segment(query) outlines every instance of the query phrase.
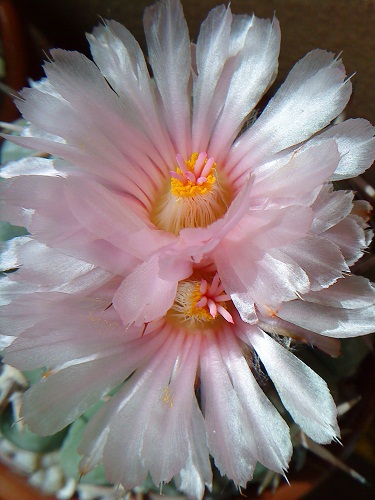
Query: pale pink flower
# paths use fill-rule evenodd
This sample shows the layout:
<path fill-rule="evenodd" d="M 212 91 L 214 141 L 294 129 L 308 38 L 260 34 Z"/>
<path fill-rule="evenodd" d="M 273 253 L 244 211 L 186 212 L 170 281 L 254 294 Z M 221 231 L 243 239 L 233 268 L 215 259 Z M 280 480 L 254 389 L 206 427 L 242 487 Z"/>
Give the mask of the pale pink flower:
<path fill-rule="evenodd" d="M 371 165 L 374 155 L 373 127 L 361 118 L 329 126 L 342 111 L 351 95 L 351 84 L 339 59 L 318 49 L 299 61 L 259 118 L 244 131 L 247 118 L 276 75 L 280 38 L 278 22 L 234 15 L 223 5 L 212 10 L 203 24 L 196 45 L 191 45 L 180 2 L 165 0 L 146 10 L 144 21 L 154 82 L 150 77 L 138 43 L 124 27 L 111 20 L 88 36 L 95 64 L 78 53 L 55 50 L 45 68 L 47 78 L 23 90 L 19 108 L 30 124 L 14 142 L 51 154 L 61 159 L 29 157 L 2 168 L 5 213 L 12 223 L 26 226 L 32 235 L 12 240 L 3 258 L 5 268 L 21 267 L 2 281 L 9 303 L 4 306 L 8 336 L 17 337 L 6 350 L 5 361 L 23 370 L 47 365 L 48 374 L 25 394 L 23 414 L 33 431 L 49 435 L 76 420 L 86 409 L 124 381 L 120 389 L 90 421 L 81 444 L 83 472 L 103 461 L 110 480 L 130 488 L 142 483 L 149 471 L 156 484 L 175 479 L 181 491 L 199 498 L 212 481 L 209 453 L 220 471 L 242 487 L 251 479 L 257 461 L 280 473 L 286 472 L 292 451 L 288 426 L 255 380 L 257 359 L 261 360 L 288 412 L 307 435 L 322 444 L 339 437 L 335 405 L 325 382 L 276 339 L 287 337 L 318 347 L 334 356 L 339 355 L 339 338 L 366 334 L 375 330 L 374 291 L 368 280 L 350 275 L 349 267 L 361 256 L 371 237 L 365 226 L 370 206 L 353 200 L 353 193 L 332 190 L 331 181 L 358 175 Z"/>

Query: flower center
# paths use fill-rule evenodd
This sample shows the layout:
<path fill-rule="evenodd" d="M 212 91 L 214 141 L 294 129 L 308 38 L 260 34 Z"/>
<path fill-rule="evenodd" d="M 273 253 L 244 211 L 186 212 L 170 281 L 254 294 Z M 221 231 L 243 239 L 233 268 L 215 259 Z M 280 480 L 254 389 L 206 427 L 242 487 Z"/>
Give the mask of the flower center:
<path fill-rule="evenodd" d="M 177 166 L 175 170 L 169 172 L 170 178 L 165 190 L 157 199 L 151 215 L 151 220 L 158 228 L 178 235 L 180 230 L 186 228 L 206 227 L 224 215 L 227 210 L 230 200 L 229 191 L 225 181 L 220 176 L 216 169 L 216 164 L 213 157 L 207 158 L 207 153 L 193 153 L 188 160 L 184 160 L 180 154 L 176 155 Z"/>
<path fill-rule="evenodd" d="M 204 279 L 196 280 L 185 280 L 179 283 L 174 304 L 166 315 L 181 324 L 181 323 L 191 328 L 202 328 L 211 326 L 212 321 L 222 318 L 230 323 L 234 323 L 233 318 L 225 306 L 225 302 L 230 301 L 230 296 L 226 294 L 217 273 L 210 284 Z"/>
<path fill-rule="evenodd" d="M 207 159 L 207 153 L 193 153 L 190 159 L 185 162 L 180 154 L 176 155 L 176 159 L 179 166 L 175 172 L 170 171 L 171 180 L 170 193 L 178 198 L 183 197 L 193 197 L 199 195 L 203 195 L 211 191 L 216 181 L 214 171 L 216 164 L 213 157 Z"/>

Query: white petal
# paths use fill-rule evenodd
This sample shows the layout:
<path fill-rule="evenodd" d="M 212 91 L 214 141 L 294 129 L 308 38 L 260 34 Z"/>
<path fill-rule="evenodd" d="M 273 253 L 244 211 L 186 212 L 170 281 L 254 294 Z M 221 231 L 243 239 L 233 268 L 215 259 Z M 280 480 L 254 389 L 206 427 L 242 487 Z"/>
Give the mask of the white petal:
<path fill-rule="evenodd" d="M 215 92 L 221 91 L 222 97 L 220 105 L 222 108 L 215 125 L 210 141 L 209 151 L 217 158 L 222 158 L 229 148 L 239 131 L 245 119 L 255 106 L 271 83 L 277 71 L 280 42 L 280 31 L 277 19 L 269 20 L 260 19 L 252 16 L 249 30 L 245 19 L 243 31 L 247 31 L 243 47 L 232 58 L 228 59 Z M 232 46 L 239 46 L 239 37 L 235 27 L 232 22 L 231 38 Z M 233 16 L 235 22 L 237 16 Z M 232 40 L 235 34 L 235 41 Z"/>
<path fill-rule="evenodd" d="M 162 102 L 162 111 L 165 122 L 175 148 L 186 159 L 191 153 L 190 110 L 190 78 L 191 64 L 189 35 L 180 0 L 170 0 L 172 1 L 159 2 L 145 10 L 144 17 L 144 27 L 148 46 L 150 62 Z"/>
<path fill-rule="evenodd" d="M 49 159 L 36 157 L 30 157 L 26 158 L 23 158 L 17 161 L 8 163 L 1 168 L 0 173 L 1 177 L 9 179 L 10 178 L 25 175 L 47 176 L 60 177 L 64 175 L 60 172 L 54 168 L 54 161 Z"/>
<path fill-rule="evenodd" d="M 219 106 L 213 102 L 216 87 L 222 73 L 224 65 L 228 57 L 230 45 L 230 35 L 232 16 L 230 9 L 222 5 L 211 10 L 206 20 L 202 23 L 196 47 L 196 60 L 198 75 L 194 82 L 193 91 L 193 122 L 192 126 L 193 134 L 193 151 L 203 151 L 207 150 L 208 145 L 213 125 L 219 112 Z"/>
<path fill-rule="evenodd" d="M 310 292 L 306 297 L 309 302 L 314 302 L 318 304 L 336 307 L 339 308 L 356 309 L 363 308 L 375 303 L 375 288 L 367 278 L 351 275 L 337 281 L 335 285 L 318 292 Z"/>
<path fill-rule="evenodd" d="M 346 261 L 349 266 L 353 265 L 363 254 L 363 251 L 367 248 L 368 244 L 365 231 L 362 226 L 363 221 L 358 221 L 356 217 L 352 216 L 348 216 L 343 220 L 333 227 L 327 230 L 323 235 L 337 245 Z"/>
<path fill-rule="evenodd" d="M 330 286 L 340 277 L 342 277 L 344 272 L 348 272 L 349 269 L 337 245 L 325 238 L 316 236 L 307 236 L 282 248 L 283 252 L 300 265 L 303 270 L 307 273 L 311 286 L 311 290 L 317 290 Z"/>
<path fill-rule="evenodd" d="M 332 227 L 349 215 L 353 206 L 353 193 L 348 191 L 333 191 L 333 188 L 331 184 L 326 184 L 322 189 L 317 198 L 312 206 L 314 213 L 314 219 L 312 224 L 311 231 L 318 235 Z"/>
<path fill-rule="evenodd" d="M 304 300 L 296 300 L 289 302 L 283 304 L 278 312 L 278 316 L 305 329 L 324 335 L 340 338 L 351 337 L 368 334 L 375 331 L 375 309 L 374 305 L 368 305 L 367 291 L 365 297 L 363 304 L 359 298 L 359 307 L 354 308 L 352 303 L 350 308 L 338 307 L 340 292 L 343 288 L 343 304 L 347 300 L 348 286 L 350 289 L 350 282 L 345 286 L 341 279 L 337 283 L 319 293 L 323 293 L 323 300 L 327 299 L 329 305 L 322 305 L 317 302 L 317 293 L 312 295 L 313 302 L 309 302 L 309 295 L 305 295 Z M 336 306 L 330 305 L 328 298 L 331 290 L 333 294 L 333 302 Z M 336 285 L 338 288 L 338 293 L 336 293 Z"/>
<path fill-rule="evenodd" d="M 252 196 L 256 198 L 265 198 L 271 206 L 284 204 L 289 201 L 289 204 L 311 205 L 314 200 L 314 190 L 324 184 L 330 177 L 337 166 L 339 161 L 339 156 L 336 142 L 332 140 L 317 146 L 306 149 L 302 152 L 294 154 L 286 164 L 283 158 L 279 162 L 275 162 L 272 169 L 264 173 L 260 172 L 256 174 L 256 178 L 252 192 Z"/>
<path fill-rule="evenodd" d="M 23 280 L 44 285 L 55 285 L 66 282 L 67 278 L 71 280 L 94 269 L 93 265 L 70 257 L 56 250 L 50 248 L 28 237 L 19 237 L 10 241 L 9 251 L 13 256 L 12 267 L 21 267 L 17 272 L 17 280 L 21 274 Z"/>
<path fill-rule="evenodd" d="M 249 431 L 255 446 L 257 460 L 265 466 L 281 474 L 286 471 L 293 451 L 288 426 L 268 399 L 256 381 L 243 354 L 236 343 L 228 336 L 221 336 L 221 346 L 224 363 L 227 367 L 230 378 L 241 404 L 247 415 Z"/>
<path fill-rule="evenodd" d="M 249 163 L 249 158 L 252 165 L 257 164 L 267 157 L 289 147 L 297 144 L 305 140 L 326 126 L 343 110 L 349 99 L 351 92 L 351 83 L 345 80 L 345 71 L 341 61 L 335 58 L 333 54 L 319 50 L 314 50 L 297 63 L 290 73 L 284 83 L 270 102 L 260 117 L 250 129 L 241 136 L 235 146 L 235 152 L 230 161 L 233 165 L 241 160 L 247 154 L 251 155 L 243 160 Z"/>
<path fill-rule="evenodd" d="M 4 306 L 8 304 L 17 299 L 20 295 L 32 293 L 36 292 L 40 290 L 40 286 L 32 283 L 19 283 L 8 278 L 8 276 L 0 276 L 0 305 Z"/>
<path fill-rule="evenodd" d="M 5 335 L 0 334 L 0 350 L 2 350 L 10 345 L 12 345 L 11 344 L 15 338 L 16 337 Z"/>
<path fill-rule="evenodd" d="M 87 292 L 97 289 L 104 283 L 111 279 L 112 274 L 87 262 L 77 259 L 57 250 L 48 247 L 36 241 L 26 237 L 19 240 L 22 242 L 17 248 L 17 266 L 20 266 L 16 273 L 11 274 L 13 280 L 33 283 L 37 286 L 42 286 L 46 289 L 68 293 L 77 293 L 83 290 Z"/>
<path fill-rule="evenodd" d="M 203 339 L 200 368 L 201 368 L 202 400 L 203 413 L 205 418 L 209 446 L 216 465 L 222 474 L 226 474 L 230 478 L 239 486 L 244 486 L 252 477 L 257 458 L 254 454 L 254 444 L 250 444 L 252 435 L 247 428 L 247 420 L 237 394 L 233 387 L 221 356 L 220 349 L 213 335 L 207 334 Z"/>
<path fill-rule="evenodd" d="M 232 57 L 236 55 L 243 49 L 250 29 L 253 23 L 254 19 L 254 15 L 238 15 L 232 14 L 232 19 L 230 35 L 230 44 L 228 52 L 228 56 Z"/>
<path fill-rule="evenodd" d="M 1 243 L 0 264 L 0 271 L 2 272 L 13 269 L 19 267 L 20 263 L 18 257 L 18 252 L 21 247 L 31 241 L 31 238 L 27 237 L 16 237 L 9 240 Z"/>
<path fill-rule="evenodd" d="M 151 440 L 162 431 L 159 420 L 155 423 L 153 419 L 154 409 L 161 405 L 168 405 L 168 409 L 173 411 L 168 398 L 172 398 L 172 394 L 168 393 L 169 385 L 173 370 L 180 351 L 183 339 L 181 335 L 168 335 L 171 331 L 163 332 L 166 341 L 158 351 L 154 351 L 152 358 L 142 369 L 138 370 L 112 399 L 110 403 L 112 416 L 107 442 L 104 448 L 103 459 L 108 479 L 115 483 L 122 483 L 127 490 L 136 487 L 144 481 L 151 464 L 157 464 L 161 452 L 167 458 L 169 453 L 175 457 L 175 464 L 170 464 L 169 470 L 163 470 L 164 477 L 153 477 L 156 483 L 168 480 L 180 470 L 187 460 L 187 447 L 178 450 L 180 455 L 176 459 L 176 451 L 168 447 L 161 451 L 159 446 L 151 447 L 147 444 L 147 455 L 144 451 L 145 440 Z M 186 439 L 187 429 L 182 426 L 181 431 L 181 438 Z M 181 408 L 180 404 L 176 404 L 176 408 Z M 189 420 L 189 411 L 186 416 Z"/>
<path fill-rule="evenodd" d="M 314 372 L 301 361 L 282 346 L 273 340 L 266 334 L 259 329 L 257 333 L 253 330 L 248 336 L 249 340 L 254 347 L 274 384 L 285 407 L 291 415 L 293 419 L 307 435 L 317 442 L 323 444 L 331 442 L 336 437 L 340 435 L 336 419 L 337 412 L 336 407 L 326 383 Z"/>
<path fill-rule="evenodd" d="M 190 497 L 200 499 L 204 496 L 205 484 L 210 490 L 212 487 L 212 472 L 209 457 L 207 439 L 203 416 L 195 399 L 191 414 L 191 421 L 189 429 L 188 458 L 187 463 L 174 479 L 177 488 Z"/>
<path fill-rule="evenodd" d="M 361 119 L 351 119 L 330 127 L 325 131 L 311 139 L 307 144 L 320 144 L 331 138 L 336 140 L 341 158 L 338 166 L 331 179 L 336 180 L 354 177 L 362 173 L 372 165 L 375 155 L 375 144 L 374 133 L 375 129 L 368 121 Z"/>
<path fill-rule="evenodd" d="M 103 462 L 103 451 L 108 435 L 110 427 L 109 424 L 112 414 L 108 411 L 109 403 L 101 407 L 90 420 L 85 428 L 83 436 L 78 448 L 78 452 L 83 455 L 83 456 L 79 464 L 79 473 L 85 474 L 96 467 Z"/>
<path fill-rule="evenodd" d="M 258 307 L 258 316 L 259 320 L 258 325 L 262 330 L 268 333 L 280 336 L 285 336 L 317 347 L 328 354 L 333 357 L 338 357 L 340 353 L 340 340 L 323 336 L 297 326 L 278 317 L 276 313 L 266 306 L 258 306 Z"/>
<path fill-rule="evenodd" d="M 299 294 L 308 292 L 310 288 L 310 282 L 306 273 L 298 263 L 291 259 L 281 251 L 275 250 L 271 250 L 265 253 L 261 260 L 253 264 L 256 269 L 256 277 L 253 283 L 249 287 L 249 292 L 255 303 L 266 304 L 272 307 L 277 307 L 280 302 L 291 300 Z"/>

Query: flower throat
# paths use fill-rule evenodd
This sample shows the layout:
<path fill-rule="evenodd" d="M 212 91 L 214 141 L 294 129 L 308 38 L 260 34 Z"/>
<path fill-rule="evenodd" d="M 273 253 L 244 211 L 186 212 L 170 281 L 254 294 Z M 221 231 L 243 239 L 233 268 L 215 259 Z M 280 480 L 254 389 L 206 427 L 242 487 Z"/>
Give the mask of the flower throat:
<path fill-rule="evenodd" d="M 193 153 L 189 159 L 185 161 L 179 153 L 176 157 L 177 166 L 175 170 L 169 172 L 170 176 L 168 183 L 165 189 L 155 202 L 151 217 L 152 222 L 160 229 L 176 234 L 185 228 L 191 228 L 206 227 L 214 222 L 226 213 L 230 199 L 230 195 L 227 184 L 217 171 L 215 162 L 213 157 L 207 158 L 206 152 L 199 153 Z"/>
<path fill-rule="evenodd" d="M 200 331 L 212 327 L 212 323 L 224 320 L 230 323 L 234 323 L 233 318 L 227 308 L 231 300 L 230 296 L 226 294 L 223 286 L 220 281 L 217 272 L 212 278 L 207 280 L 197 276 L 190 279 L 181 281 L 178 286 L 175 300 L 173 305 L 167 314 L 167 318 L 182 326 L 192 330 L 198 329 Z"/>

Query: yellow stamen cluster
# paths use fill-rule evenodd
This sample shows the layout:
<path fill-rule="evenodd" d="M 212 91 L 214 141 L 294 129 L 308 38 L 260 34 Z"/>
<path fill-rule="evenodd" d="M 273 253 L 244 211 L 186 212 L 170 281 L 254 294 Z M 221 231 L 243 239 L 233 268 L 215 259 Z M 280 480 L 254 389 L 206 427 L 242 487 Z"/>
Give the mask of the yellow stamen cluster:
<path fill-rule="evenodd" d="M 184 228 L 191 228 L 206 227 L 214 222 L 226 213 L 231 197 L 225 179 L 218 172 L 212 158 L 200 162 L 201 167 L 197 169 L 196 165 L 199 155 L 194 152 L 188 160 L 180 160 L 179 164 L 171 174 L 163 192 L 159 193 L 155 201 L 150 217 L 155 226 L 162 230 L 177 234 Z M 211 162 L 206 167 L 207 161 Z"/>
<path fill-rule="evenodd" d="M 209 312 L 206 306 L 204 307 L 197 307 L 197 303 L 202 299 L 203 295 L 200 290 L 200 285 L 199 283 L 195 285 L 195 289 L 190 293 L 189 301 L 186 305 L 184 310 L 184 314 L 189 318 L 194 318 L 195 321 L 211 321 L 215 319 Z"/>
<path fill-rule="evenodd" d="M 205 279 L 197 276 L 190 280 L 186 280 L 179 282 L 174 303 L 166 316 L 175 323 L 188 329 L 195 330 L 202 330 L 212 327 L 212 322 L 219 322 L 226 321 L 233 324 L 233 318 L 226 307 L 225 303 L 230 300 L 230 296 L 226 294 L 216 273 L 210 285 Z"/>
<path fill-rule="evenodd" d="M 190 181 L 188 181 L 184 186 L 181 181 L 175 178 L 171 178 L 171 185 L 170 190 L 171 194 L 177 197 L 193 197 L 197 195 L 204 195 L 211 190 L 213 185 L 215 184 L 216 178 L 213 174 L 209 174 L 206 181 L 202 185 L 198 185 Z M 181 174 L 181 169 L 177 168 L 176 172 Z"/>
<path fill-rule="evenodd" d="M 201 184 L 188 180 L 185 184 L 180 180 L 175 178 L 171 178 L 170 193 L 176 197 L 193 197 L 197 195 L 204 195 L 209 192 L 212 188 L 216 181 L 216 178 L 214 174 L 214 170 L 216 167 L 216 163 L 213 163 L 209 173 L 206 177 L 206 181 Z M 189 160 L 185 161 L 188 171 L 192 173 L 194 172 L 194 167 L 198 158 L 198 153 L 194 152 L 191 156 Z M 183 176 L 183 172 L 180 168 L 176 168 L 176 173 Z M 207 158 L 204 162 L 203 167 L 207 162 Z"/>
<path fill-rule="evenodd" d="M 215 320 L 209 312 L 206 306 L 204 307 L 196 307 L 196 304 L 202 299 L 202 294 L 200 291 L 200 282 L 196 281 L 183 281 L 179 283 L 174 304 L 167 314 L 168 317 L 175 320 L 179 323 L 191 328 L 198 327 L 204 327 L 206 324 Z"/>

